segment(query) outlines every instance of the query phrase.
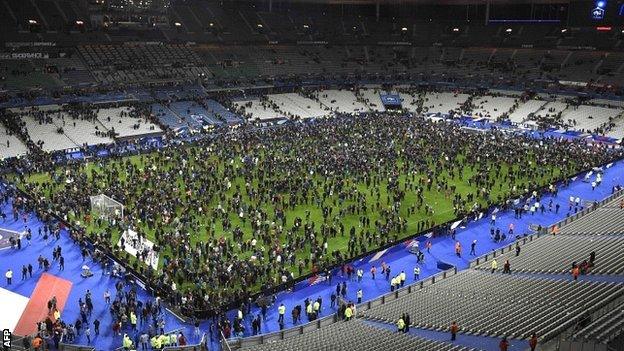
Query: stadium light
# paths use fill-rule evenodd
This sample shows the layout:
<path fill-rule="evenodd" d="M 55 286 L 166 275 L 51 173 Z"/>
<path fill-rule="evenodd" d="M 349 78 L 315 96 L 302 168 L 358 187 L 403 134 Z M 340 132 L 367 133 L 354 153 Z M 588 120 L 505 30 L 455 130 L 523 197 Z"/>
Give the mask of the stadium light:
<path fill-rule="evenodd" d="M 304 24 L 303 27 L 304 29 L 308 29 L 310 27 L 306 24 Z"/>
<path fill-rule="evenodd" d="M 258 28 L 263 28 L 263 25 L 259 23 L 257 25 Z"/>
<path fill-rule="evenodd" d="M 34 25 L 38 23 L 36 20 L 31 19 L 29 20 L 28 21 L 29 24 Z"/>
<path fill-rule="evenodd" d="M 455 27 L 455 29 L 454 27 L 452 31 L 455 32 L 459 32 L 459 28 Z"/>
<path fill-rule="evenodd" d="M 401 29 L 404 33 L 405 32 L 408 30 L 406 27 L 402 27 Z"/>
<path fill-rule="evenodd" d="M 512 31 L 512 28 L 508 28 L 504 31 L 506 31 L 506 33 L 512 33 L 513 29 Z"/>
<path fill-rule="evenodd" d="M 567 29 L 565 28 L 563 29 L 561 29 L 561 33 L 566 33 L 567 31 Z"/>
<path fill-rule="evenodd" d="M 176 22 L 173 24 L 177 27 L 181 27 L 181 23 L 180 22 Z"/>
<path fill-rule="evenodd" d="M 77 20 L 76 23 L 76 25 L 80 26 L 84 25 L 84 22 L 80 20 Z"/>

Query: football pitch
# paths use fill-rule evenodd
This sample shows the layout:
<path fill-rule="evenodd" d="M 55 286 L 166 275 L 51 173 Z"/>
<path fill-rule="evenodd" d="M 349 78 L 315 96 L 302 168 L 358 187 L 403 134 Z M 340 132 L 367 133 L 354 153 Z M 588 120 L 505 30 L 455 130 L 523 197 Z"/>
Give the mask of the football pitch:
<path fill-rule="evenodd" d="M 295 125 L 269 131 L 248 131 L 181 147 L 170 147 L 139 155 L 99 159 L 57 167 L 50 171 L 13 177 L 13 182 L 35 198 L 44 200 L 47 208 L 85 229 L 88 235 L 140 269 L 143 264 L 121 250 L 118 244 L 122 232 L 129 227 L 155 244 L 159 253 L 156 273 L 168 284 L 174 280 L 181 289 L 196 287 L 213 291 L 255 292 L 328 267 L 427 230 L 433 227 L 521 195 L 577 173 L 593 162 L 604 162 L 610 155 L 599 150 L 592 154 L 584 151 L 584 146 L 551 140 L 546 142 L 506 136 L 496 132 L 485 134 L 463 130 L 448 124 L 438 125 L 420 119 L 372 116 L 355 120 L 326 121 L 304 127 Z M 124 217 L 111 222 L 92 212 L 89 196 L 104 194 L 124 204 Z"/>

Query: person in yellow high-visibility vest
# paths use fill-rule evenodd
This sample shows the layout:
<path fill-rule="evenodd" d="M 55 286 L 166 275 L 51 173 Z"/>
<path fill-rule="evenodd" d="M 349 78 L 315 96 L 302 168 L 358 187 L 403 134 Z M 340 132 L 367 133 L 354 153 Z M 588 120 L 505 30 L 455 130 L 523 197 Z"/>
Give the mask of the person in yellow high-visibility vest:
<path fill-rule="evenodd" d="M 158 339 L 157 336 L 153 336 L 153 338 L 152 336 L 150 340 L 150 344 L 152 348 L 152 349 L 156 350 L 157 348 L 157 343 Z"/>
<path fill-rule="evenodd" d="M 125 333 L 122 341 L 122 345 L 124 349 L 129 350 L 131 349 L 132 345 L 132 341 L 128 335 L 126 334 Z"/>
<path fill-rule="evenodd" d="M 133 330 L 136 330 L 137 320 L 136 314 L 134 312 L 130 312 L 130 322 Z"/>
<path fill-rule="evenodd" d="M 278 323 L 283 323 L 284 321 L 284 317 L 286 310 L 286 308 L 282 302 L 278 308 L 278 312 L 279 316 L 278 319 Z"/>
<path fill-rule="evenodd" d="M 497 259 L 493 259 L 491 263 L 491 273 L 493 273 L 497 270 L 498 264 L 496 260 Z"/>
<path fill-rule="evenodd" d="M 159 340 L 159 344 L 162 346 L 160 347 L 165 347 L 169 345 L 169 337 L 166 335 L 162 334 L 158 337 Z"/>
<path fill-rule="evenodd" d="M 309 303 L 306 307 L 306 313 L 308 317 L 309 320 L 313 312 L 313 307 L 312 303 Z"/>
<path fill-rule="evenodd" d="M 348 322 L 352 317 L 353 313 L 351 306 L 347 306 L 344 313 L 345 313 L 345 318 Z"/>
<path fill-rule="evenodd" d="M 403 332 L 405 329 L 405 323 L 403 319 L 404 318 L 399 318 L 398 322 L 397 323 L 397 328 L 399 332 Z"/>

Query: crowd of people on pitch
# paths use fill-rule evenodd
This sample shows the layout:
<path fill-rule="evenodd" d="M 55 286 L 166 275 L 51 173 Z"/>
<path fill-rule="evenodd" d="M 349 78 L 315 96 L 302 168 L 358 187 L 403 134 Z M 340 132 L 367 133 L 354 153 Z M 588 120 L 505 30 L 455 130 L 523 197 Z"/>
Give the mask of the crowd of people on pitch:
<path fill-rule="evenodd" d="M 97 160 L 89 165 L 73 164 L 47 172 L 49 182 L 28 181 L 28 171 L 15 179 L 35 198 L 40 212 L 51 210 L 64 216 L 75 224 L 90 228 L 92 241 L 124 257 L 113 237 L 130 227 L 154 242 L 162 261 L 162 269 L 158 271 L 133 263 L 157 289 L 168 291 L 167 300 L 187 311 L 202 310 L 217 315 L 220 307 L 243 301 L 259 289 L 291 284 L 298 276 L 322 271 L 331 266 L 447 220 L 476 213 L 482 208 L 531 191 L 596 164 L 608 162 L 620 156 L 622 152 L 597 145 L 589 147 L 581 140 L 534 139 L 527 136 L 511 135 L 495 130 L 480 132 L 463 129 L 458 125 L 405 115 L 371 113 L 365 116 L 341 116 L 305 123 L 291 123 L 279 128 L 261 129 L 243 127 L 187 147 L 167 148 L 132 158 L 113 158 Z M 125 205 L 124 218 L 90 217 L 89 195 L 104 193 Z M 441 202 L 452 209 L 447 215 L 438 214 Z"/>

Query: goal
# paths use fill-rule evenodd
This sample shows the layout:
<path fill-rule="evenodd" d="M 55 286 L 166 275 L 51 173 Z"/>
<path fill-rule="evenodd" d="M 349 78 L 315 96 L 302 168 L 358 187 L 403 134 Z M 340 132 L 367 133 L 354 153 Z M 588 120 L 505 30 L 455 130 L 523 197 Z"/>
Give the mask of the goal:
<path fill-rule="evenodd" d="M 123 217 L 124 207 L 121 203 L 106 195 L 102 194 L 98 195 L 92 196 L 90 198 L 91 205 L 91 209 L 94 215 L 108 219 L 119 218 Z"/>

